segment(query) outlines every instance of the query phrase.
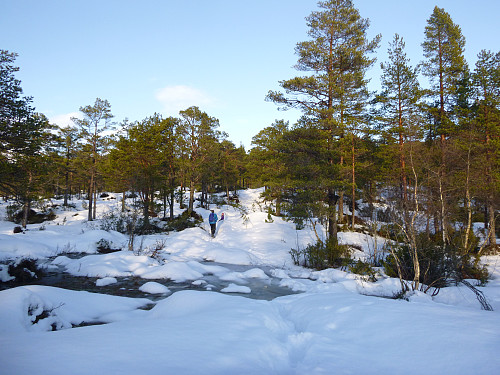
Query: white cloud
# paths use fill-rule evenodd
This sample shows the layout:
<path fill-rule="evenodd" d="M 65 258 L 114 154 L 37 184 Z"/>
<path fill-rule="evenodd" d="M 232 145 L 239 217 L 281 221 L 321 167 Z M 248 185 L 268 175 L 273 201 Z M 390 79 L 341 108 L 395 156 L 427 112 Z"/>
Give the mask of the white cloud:
<path fill-rule="evenodd" d="M 198 106 L 203 111 L 205 107 L 214 103 L 213 99 L 201 90 L 185 85 L 176 85 L 174 86 L 167 86 L 158 90 L 157 91 L 155 97 L 163 106 L 163 110 L 169 115 L 175 116 L 180 110 L 184 110 L 192 106 Z"/>
<path fill-rule="evenodd" d="M 72 112 L 70 113 L 57 115 L 49 117 L 49 122 L 52 124 L 57 124 L 59 127 L 74 126 L 76 125 L 71 120 L 72 117 L 81 118 L 81 113 L 79 112 Z"/>

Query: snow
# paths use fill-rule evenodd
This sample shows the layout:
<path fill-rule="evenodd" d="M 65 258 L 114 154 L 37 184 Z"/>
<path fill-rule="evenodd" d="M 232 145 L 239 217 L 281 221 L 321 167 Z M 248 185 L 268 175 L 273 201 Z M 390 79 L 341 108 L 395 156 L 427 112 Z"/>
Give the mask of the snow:
<path fill-rule="evenodd" d="M 81 291 L 74 291 L 44 286 L 32 285 L 4 290 L 0 292 L 1 303 L 0 310 L 0 333 L 25 334 L 34 331 L 44 331 L 51 330 L 51 325 L 56 324 L 58 328 L 71 328 L 73 324 L 78 325 L 84 322 L 90 323 L 95 322 L 112 322 L 130 318 L 143 311 L 137 308 L 148 305 L 151 301 L 147 299 L 137 299 L 98 294 Z M 50 311 L 48 318 L 40 319 L 37 323 L 33 323 L 43 310 Z M 2 335 L 1 347 L 4 347 L 6 335 Z M 3 363 L 9 359 L 1 354 Z M 15 371 L 7 371 L 6 373 L 20 373 Z M 37 343 L 43 346 L 43 339 Z"/>
<path fill-rule="evenodd" d="M 241 191 L 240 202 L 246 213 L 228 206 L 215 209 L 219 216 L 224 211 L 225 221 L 219 226 L 216 238 L 209 237 L 208 210 L 196 209 L 205 220 L 202 228 L 191 228 L 178 233 L 144 236 L 135 240 L 145 250 L 160 240 L 165 241 L 164 249 L 153 259 L 138 248 L 133 251 L 123 250 L 108 254 L 97 254 L 97 242 L 104 238 L 116 248 L 127 249 L 127 237 L 119 233 L 99 230 L 99 220 L 89 223 L 79 201 L 74 211 L 56 210 L 56 220 L 40 225 L 30 225 L 25 234 L 13 234 L 14 223 L 0 220 L 0 260 L 5 261 L 26 256 L 46 261 L 48 268 L 60 268 L 75 276 L 96 278 L 96 286 L 115 284 L 122 276 L 148 280 L 136 289 L 155 298 L 130 298 L 37 285 L 15 287 L 0 291 L 0 354 L 1 372 L 7 374 L 155 374 L 381 374 L 500 374 L 500 256 L 483 257 L 482 261 L 488 265 L 492 278 L 486 286 L 478 286 L 495 311 L 483 311 L 473 292 L 463 286 L 445 288 L 435 297 L 419 292 L 410 295 L 407 301 L 390 298 L 400 289 L 399 280 L 383 277 L 374 282 L 338 269 L 315 271 L 294 266 L 288 252 L 292 248 L 302 247 L 315 240 L 314 232 L 307 229 L 296 231 L 293 224 L 276 217 L 272 223 L 266 223 L 267 214 L 259 202 L 260 189 Z M 356 253 L 361 259 L 382 250 L 383 240 L 360 233 L 341 232 L 341 242 L 362 248 Z M 254 281 L 260 281 L 264 288 L 271 284 L 271 279 L 278 280 L 280 285 L 301 293 L 276 298 L 270 301 L 246 298 L 254 292 Z M 161 280 L 189 284 L 206 290 L 175 290 L 162 284 Z M 98 209 L 101 215 L 119 206 L 118 200 L 99 200 Z M 10 280 L 6 265 L 0 265 L 0 278 L 4 283 Z M 223 286 L 213 285 L 204 280 L 208 275 Z M 0 203 L 0 217 L 4 216 L 6 204 Z M 72 253 L 83 253 L 82 257 L 75 259 Z"/>
<path fill-rule="evenodd" d="M 96 280 L 96 285 L 99 286 L 105 286 L 117 283 L 117 279 L 113 277 L 106 277 Z"/>
<path fill-rule="evenodd" d="M 230 283 L 228 286 L 222 289 L 221 288 L 221 292 L 226 293 L 247 293 L 247 294 L 251 293 L 251 289 L 249 287 L 235 284 L 234 283 Z"/>
<path fill-rule="evenodd" d="M 170 290 L 165 286 L 164 285 L 157 282 L 148 282 L 144 284 L 138 289 L 146 293 L 155 294 L 166 294 L 170 293 Z"/>
<path fill-rule="evenodd" d="M 0 265 L 0 280 L 1 282 L 5 282 L 16 279 L 12 276 L 8 273 L 8 266 L 6 265 Z"/>

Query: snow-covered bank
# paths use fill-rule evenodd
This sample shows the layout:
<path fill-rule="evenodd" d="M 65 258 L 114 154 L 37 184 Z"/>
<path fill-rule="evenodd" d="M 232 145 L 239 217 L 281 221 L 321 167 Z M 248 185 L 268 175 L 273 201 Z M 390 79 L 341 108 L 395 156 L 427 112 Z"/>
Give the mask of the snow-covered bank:
<path fill-rule="evenodd" d="M 72 314 L 74 322 L 92 316 L 111 324 L 70 329 L 54 332 L 27 332 L 14 323 L 15 332 L 4 332 L 0 337 L 0 354 L 3 372 L 7 374 L 128 374 L 333 374 L 497 374 L 500 367 L 500 358 L 497 354 L 500 338 L 498 313 L 456 307 L 426 302 L 410 302 L 363 296 L 340 287 L 325 293 L 310 293 L 278 298 L 272 301 L 259 301 L 217 293 L 188 291 L 176 293 L 160 302 L 150 311 L 130 310 L 130 299 L 99 295 L 82 297 L 81 293 L 29 287 L 42 302 L 58 294 L 63 305 L 53 312 L 69 319 Z M 18 288 L 10 291 L 10 299 L 22 300 L 27 288 Z"/>
<path fill-rule="evenodd" d="M 87 224 L 81 205 L 74 211 L 57 211 L 56 221 L 30 226 L 25 234 L 13 234 L 14 223 L 0 221 L 0 260 L 15 259 L 28 255 L 48 262 L 47 267 L 60 267 L 72 275 L 97 278 L 97 287 L 113 284 L 120 277 L 141 278 L 145 282 L 137 287 L 144 295 L 157 294 L 161 297 L 150 311 L 152 300 L 145 298 L 127 298 L 36 285 L 0 290 L 0 373 L 11 374 L 181 374 L 496 374 L 500 373 L 500 358 L 497 354 L 500 343 L 500 256 L 485 257 L 493 278 L 485 287 L 479 287 L 495 311 L 483 311 L 474 294 L 466 287 L 443 288 L 435 297 L 416 292 L 408 301 L 388 299 L 400 289 L 399 280 L 383 278 L 374 283 L 340 270 L 313 271 L 292 265 L 289 250 L 315 240 L 311 230 L 296 231 L 294 225 L 278 218 L 266 223 L 267 214 L 259 208 L 259 190 L 247 190 L 240 193 L 241 210 L 226 205 L 215 210 L 226 215 L 214 240 L 208 235 L 208 210 L 197 209 L 206 222 L 201 228 L 191 228 L 177 233 L 149 235 L 136 240 L 146 249 L 163 240 L 164 247 L 155 258 L 125 250 L 109 254 L 97 254 L 97 242 L 104 239 L 123 249 L 127 248 L 127 237 L 119 233 L 99 230 L 99 221 Z M 251 280 L 260 280 L 264 285 L 270 277 L 279 280 L 280 285 L 301 293 L 265 301 L 246 298 Z M 376 245 L 372 238 L 360 233 L 341 233 L 341 242 L 357 245 L 365 255 Z M 191 283 L 207 290 L 174 292 L 154 281 L 162 279 Z M 97 208 L 102 213 L 120 204 L 115 200 L 100 200 Z M 246 265 L 245 271 L 235 270 L 221 263 Z M 220 286 L 207 285 L 207 276 L 218 279 Z M 74 258 L 70 252 L 84 252 L 82 257 Z M 8 277 L 4 267 L 0 272 L 3 281 Z M 6 206 L 0 203 L 0 218 Z"/>

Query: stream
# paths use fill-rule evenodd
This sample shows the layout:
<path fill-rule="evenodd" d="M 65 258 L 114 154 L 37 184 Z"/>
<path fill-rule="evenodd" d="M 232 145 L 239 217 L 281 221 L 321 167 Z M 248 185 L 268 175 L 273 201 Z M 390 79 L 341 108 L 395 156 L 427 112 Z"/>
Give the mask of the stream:
<path fill-rule="evenodd" d="M 212 274 L 206 274 L 194 284 L 192 280 L 184 282 L 176 282 L 166 279 L 144 279 L 132 276 L 124 277 L 115 277 L 116 283 L 103 286 L 96 286 L 97 277 L 91 277 L 75 276 L 65 272 L 64 267 L 51 265 L 52 259 L 43 261 L 39 264 L 43 271 L 43 275 L 35 284 L 74 290 L 136 298 L 147 298 L 153 301 L 161 300 L 178 291 L 186 290 L 213 291 L 217 292 L 231 284 L 243 285 L 251 289 L 251 293 L 239 293 L 233 292 L 225 294 L 238 295 L 252 299 L 271 300 L 278 297 L 297 293 L 288 288 L 279 286 L 281 279 L 272 277 L 270 273 L 272 267 L 259 267 L 251 265 L 239 265 L 211 262 L 200 262 L 208 265 L 221 266 L 233 272 L 243 272 L 257 268 L 263 270 L 270 279 L 247 278 L 243 284 L 232 281 L 225 281 Z M 138 290 L 142 285 L 153 281 L 166 286 L 172 292 L 167 294 L 151 294 Z"/>

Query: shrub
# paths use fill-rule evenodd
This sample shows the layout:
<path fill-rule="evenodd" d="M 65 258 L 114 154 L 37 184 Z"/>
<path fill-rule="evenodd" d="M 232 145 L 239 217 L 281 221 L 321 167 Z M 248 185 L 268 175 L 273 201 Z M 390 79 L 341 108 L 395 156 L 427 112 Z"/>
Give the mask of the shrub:
<path fill-rule="evenodd" d="M 419 262 L 420 272 L 419 282 L 429 287 L 441 288 L 447 286 L 451 281 L 458 282 L 466 278 L 473 278 L 485 283 L 488 278 L 488 272 L 484 266 L 480 266 L 479 261 L 474 259 L 453 241 L 449 244 L 443 247 L 442 244 L 432 238 L 428 238 L 424 233 L 417 236 L 417 254 Z M 408 245 L 400 245 L 394 252 L 400 263 L 402 278 L 410 281 L 414 279 L 415 274 L 410 249 Z M 396 261 L 393 255 L 389 255 L 383 262 L 383 264 L 386 274 L 391 277 L 399 277 L 397 268 Z"/>
<path fill-rule="evenodd" d="M 100 239 L 96 244 L 97 250 L 99 253 L 105 254 L 115 252 L 120 250 L 122 249 L 113 247 L 113 243 L 108 240 L 103 238 L 104 239 Z"/>
<path fill-rule="evenodd" d="M 271 207 L 268 207 L 267 214 L 267 219 L 265 219 L 265 222 L 268 223 L 273 223 L 274 221 L 274 219 L 272 217 L 272 211 Z"/>
<path fill-rule="evenodd" d="M 460 273 L 458 278 L 459 280 L 470 279 L 474 279 L 478 280 L 480 285 L 483 286 L 486 284 L 490 276 L 486 266 L 481 264 L 480 263 L 480 257 L 476 256 L 474 257 L 470 256 L 466 256 L 463 260 L 462 258 L 459 265 L 459 269 Z"/>
<path fill-rule="evenodd" d="M 361 260 L 357 260 L 349 265 L 349 271 L 356 274 L 364 276 L 370 281 L 374 282 L 377 280 L 376 277 L 377 273 L 372 267 L 370 264 L 365 262 Z"/>
<path fill-rule="evenodd" d="M 138 218 L 135 227 L 135 233 L 140 235 L 144 235 L 160 233 L 165 232 L 166 228 L 158 226 L 156 221 L 151 220 L 145 221 L 144 218 Z"/>
<path fill-rule="evenodd" d="M 430 240 L 424 240 L 422 235 L 417 244 L 417 252 L 420 269 L 420 273 L 419 282 L 429 286 L 440 288 L 447 285 L 447 281 L 451 274 L 452 267 L 450 260 L 443 251 L 443 248 Z M 408 245 L 399 245 L 394 252 L 400 263 L 401 275 L 402 279 L 410 281 L 414 279 L 415 274 L 410 249 Z M 382 262 L 386 273 L 389 277 L 399 277 L 396 261 L 395 257 L 391 254 Z"/>
<path fill-rule="evenodd" d="M 100 225 L 102 230 L 109 231 L 113 230 L 122 233 L 127 233 L 127 227 L 126 229 L 127 219 L 127 214 L 114 209 L 103 214 L 101 218 L 101 223 Z"/>
<path fill-rule="evenodd" d="M 193 210 L 190 215 L 187 210 L 180 215 L 174 218 L 167 223 L 165 229 L 169 231 L 181 231 L 185 229 L 194 227 L 198 225 L 203 222 L 203 218 L 197 213 Z"/>
<path fill-rule="evenodd" d="M 22 208 L 22 205 L 16 203 L 12 203 L 12 204 L 7 205 L 6 210 L 6 219 L 9 221 L 14 222 L 16 213 Z"/>
<path fill-rule="evenodd" d="M 332 267 L 340 267 L 348 265 L 350 260 L 350 252 L 348 246 L 339 244 L 332 241 L 319 241 L 314 244 L 309 244 L 305 249 L 291 249 L 290 253 L 295 264 L 306 267 L 320 270 Z"/>

